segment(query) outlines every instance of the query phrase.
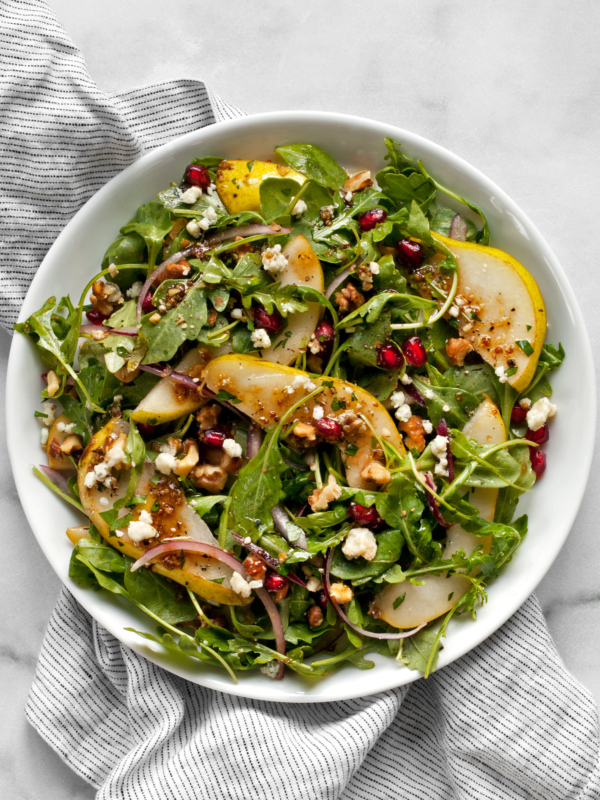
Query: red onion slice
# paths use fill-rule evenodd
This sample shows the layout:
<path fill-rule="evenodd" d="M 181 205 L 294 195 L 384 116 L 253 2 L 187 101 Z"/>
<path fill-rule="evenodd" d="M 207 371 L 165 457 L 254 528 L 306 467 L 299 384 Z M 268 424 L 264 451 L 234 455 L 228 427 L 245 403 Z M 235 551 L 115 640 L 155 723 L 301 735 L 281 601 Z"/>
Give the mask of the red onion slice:
<path fill-rule="evenodd" d="M 425 622 L 414 629 L 398 633 L 376 632 L 369 631 L 358 626 L 349 620 L 343 609 L 339 605 L 332 597 L 330 591 L 330 570 L 335 548 L 329 548 L 326 555 L 323 577 L 323 584 L 324 592 L 328 600 L 332 605 L 336 613 L 341 620 L 353 630 L 357 633 L 368 638 L 372 638 L 382 640 L 397 640 L 411 637 L 424 627 L 427 623 Z"/>
<path fill-rule="evenodd" d="M 427 407 L 425 399 L 421 393 L 415 385 L 412 383 L 410 384 L 402 385 L 401 388 L 402 392 L 412 398 L 416 402 L 425 408 Z"/>
<path fill-rule="evenodd" d="M 290 229 L 279 226 L 265 225 L 257 223 L 228 228 L 210 234 L 205 238 L 204 243 L 210 247 L 213 247 L 224 242 L 238 237 L 245 238 L 251 236 L 258 235 L 273 236 L 286 235 L 290 233 Z"/>
<path fill-rule="evenodd" d="M 180 372 L 177 372 L 167 365 L 158 364 L 144 365 L 140 365 L 138 369 L 156 375 L 162 378 L 168 378 L 173 381 L 181 384 L 191 389 L 198 391 L 200 388 L 200 384 L 194 381 L 190 376 Z"/>
<path fill-rule="evenodd" d="M 248 430 L 247 449 L 247 454 L 248 461 L 255 457 L 258 453 L 262 444 L 263 438 L 263 432 L 259 425 L 254 422 L 251 422 Z"/>
<path fill-rule="evenodd" d="M 436 433 L 447 438 L 448 442 L 446 450 L 446 454 L 448 462 L 449 481 L 452 482 L 455 476 L 453 458 L 451 451 L 450 434 L 447 424 L 443 417 L 436 429 Z"/>
<path fill-rule="evenodd" d="M 304 532 L 296 541 L 292 542 L 289 538 L 289 535 L 287 529 L 287 525 L 291 520 L 285 508 L 279 503 L 274 506 L 271 513 L 274 523 L 276 529 L 289 544 L 300 549 L 309 550 Z"/>
<path fill-rule="evenodd" d="M 235 557 L 218 547 L 207 543 L 182 539 L 181 541 L 164 542 L 149 549 L 132 565 L 131 572 L 135 571 L 153 559 L 169 553 L 185 551 L 200 553 L 216 559 L 225 564 L 245 578 L 248 578 L 243 566 Z M 273 600 L 264 588 L 259 588 L 254 590 L 257 596 L 263 604 L 271 621 L 275 635 L 276 649 L 281 655 L 285 655 L 286 650 L 283 625 L 279 612 Z M 273 678 L 280 681 L 284 674 L 284 664 L 280 661 L 277 674 Z"/>
<path fill-rule="evenodd" d="M 114 334 L 133 337 L 137 337 L 139 334 L 138 329 L 134 327 L 127 327 L 116 329 L 107 328 L 106 326 L 93 324 L 85 324 L 80 327 L 80 334 L 84 335 L 87 334 L 92 334 L 95 332 L 105 332 L 109 334 Z"/>
<path fill-rule="evenodd" d="M 446 522 L 443 517 L 434 495 L 429 491 L 427 487 L 435 492 L 436 488 L 430 473 L 424 473 L 425 481 L 427 485 L 423 487 L 425 492 L 427 503 L 434 517 L 438 523 L 447 529 L 451 527 L 451 524 Z"/>
<path fill-rule="evenodd" d="M 466 222 L 460 214 L 456 214 L 452 220 L 448 237 L 458 241 L 466 241 L 468 230 L 468 226 Z"/>
<path fill-rule="evenodd" d="M 247 543 L 244 538 L 238 534 L 232 531 L 231 535 L 243 546 L 275 571 L 278 572 L 281 565 L 279 561 L 264 549 L 251 541 Z M 291 581 L 304 588 L 306 587 L 306 584 L 292 572 L 290 572 L 285 576 Z"/>
<path fill-rule="evenodd" d="M 347 267 L 337 276 L 331 282 L 327 287 L 324 294 L 327 299 L 329 299 L 333 293 L 346 279 L 351 273 L 352 269 L 351 267 Z"/>
<path fill-rule="evenodd" d="M 40 465 L 40 469 L 45 475 L 60 491 L 73 498 L 73 495 L 69 487 L 67 479 L 63 473 L 55 469 L 48 466 Z"/>

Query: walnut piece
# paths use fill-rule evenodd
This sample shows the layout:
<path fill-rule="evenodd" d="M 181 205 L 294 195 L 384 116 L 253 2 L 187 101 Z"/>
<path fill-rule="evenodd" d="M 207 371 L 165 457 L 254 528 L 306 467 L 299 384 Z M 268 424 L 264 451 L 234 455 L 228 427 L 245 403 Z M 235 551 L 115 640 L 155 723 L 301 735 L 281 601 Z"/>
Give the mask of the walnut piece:
<path fill-rule="evenodd" d="M 408 449 L 415 449 L 421 454 L 425 448 L 426 444 L 424 436 L 425 432 L 422 417 L 413 414 L 407 422 L 398 422 L 398 428 L 406 434 L 405 439 L 405 443 Z"/>
<path fill-rule="evenodd" d="M 295 425 L 293 431 L 294 435 L 300 438 L 306 438 L 310 441 L 315 441 L 317 437 L 317 433 L 316 428 L 309 424 L 300 422 Z"/>
<path fill-rule="evenodd" d="M 323 620 L 323 613 L 321 609 L 316 605 L 309 607 L 306 613 L 308 623 L 311 628 L 317 628 L 322 624 Z"/>
<path fill-rule="evenodd" d="M 198 464 L 199 458 L 199 452 L 196 443 L 190 440 L 186 440 L 184 444 L 184 450 L 186 454 L 183 459 L 179 460 L 174 471 L 178 476 L 183 477 L 188 476 L 192 469 Z"/>
<path fill-rule="evenodd" d="M 343 412 L 336 417 L 336 421 L 341 425 L 343 432 L 346 436 L 364 428 L 364 421 L 358 417 L 356 413 L 350 410 L 348 410 Z"/>
<path fill-rule="evenodd" d="M 446 352 L 452 364 L 463 367 L 466 355 L 474 349 L 472 344 L 467 339 L 461 338 L 450 338 L 446 345 Z"/>
<path fill-rule="evenodd" d="M 266 572 L 266 566 L 262 560 L 253 554 L 249 554 L 244 560 L 243 565 L 249 577 L 255 580 L 262 578 Z"/>
<path fill-rule="evenodd" d="M 215 494 L 223 490 L 228 478 L 228 474 L 220 467 L 206 464 L 194 467 L 189 476 L 196 488 L 203 489 L 211 494 Z"/>
<path fill-rule="evenodd" d="M 113 283 L 98 280 L 94 282 L 90 296 L 90 302 L 95 309 L 106 316 L 110 316 L 114 311 L 116 306 L 123 302 L 123 298 L 119 287 Z"/>
<path fill-rule="evenodd" d="M 335 583 L 330 586 L 330 596 L 339 604 L 344 604 L 350 602 L 354 596 L 351 587 L 348 586 L 342 583 Z"/>
<path fill-rule="evenodd" d="M 392 478 L 390 471 L 377 461 L 373 461 L 365 466 L 361 473 L 361 478 L 365 481 L 372 481 L 381 485 L 385 485 L 390 483 Z"/>
<path fill-rule="evenodd" d="M 313 512 L 327 509 L 330 502 L 338 499 L 341 495 L 342 491 L 334 476 L 329 474 L 328 484 L 321 489 L 315 489 L 309 497 L 308 502 Z"/>
<path fill-rule="evenodd" d="M 47 382 L 47 391 L 48 397 L 53 397 L 60 388 L 60 382 L 55 372 L 51 370 L 47 374 L 46 378 Z"/>
<path fill-rule="evenodd" d="M 355 174 L 348 178 L 341 190 L 345 193 L 349 191 L 356 192 L 373 185 L 373 182 L 371 172 L 366 169 Z"/>
<path fill-rule="evenodd" d="M 68 435 L 65 439 L 60 446 L 60 450 L 64 453 L 68 455 L 73 452 L 78 451 L 83 449 L 83 443 L 81 439 L 78 435 Z"/>
<path fill-rule="evenodd" d="M 204 431 L 212 429 L 216 427 L 218 423 L 218 419 L 221 412 L 221 407 L 217 404 L 213 404 L 211 405 L 205 406 L 197 413 L 196 418 L 200 430 Z"/>
<path fill-rule="evenodd" d="M 335 303 L 339 306 L 340 311 L 344 314 L 346 314 L 354 310 L 364 304 L 365 300 L 364 296 L 359 292 L 353 284 L 349 283 L 341 292 L 336 292 L 334 296 Z"/>

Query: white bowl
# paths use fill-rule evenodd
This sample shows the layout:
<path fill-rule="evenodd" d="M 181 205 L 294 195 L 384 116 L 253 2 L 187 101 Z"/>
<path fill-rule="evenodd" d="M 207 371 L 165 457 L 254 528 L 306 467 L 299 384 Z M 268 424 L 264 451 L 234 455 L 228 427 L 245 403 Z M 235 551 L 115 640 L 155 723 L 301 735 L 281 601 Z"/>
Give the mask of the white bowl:
<path fill-rule="evenodd" d="M 547 447 L 548 470 L 533 493 L 522 498 L 518 513 L 529 513 L 529 533 L 512 561 L 489 587 L 489 601 L 478 613 L 478 621 L 452 620 L 439 662 L 441 669 L 485 640 L 519 608 L 547 572 L 566 539 L 582 499 L 592 460 L 595 419 L 595 387 L 591 350 L 579 308 L 565 274 L 546 242 L 521 210 L 499 188 L 465 161 L 418 135 L 381 123 L 335 113 L 286 112 L 260 115 L 217 124 L 186 135 L 149 153 L 111 180 L 75 216 L 54 243 L 35 276 L 19 317 L 23 321 L 52 295 L 68 294 L 77 299 L 85 282 L 97 272 L 105 249 L 138 207 L 180 176 L 191 158 L 208 155 L 252 159 L 272 157 L 275 145 L 301 141 L 316 143 L 349 169 L 382 167 L 385 136 L 401 142 L 406 153 L 423 159 L 430 173 L 443 184 L 475 202 L 487 214 L 493 244 L 517 257 L 535 277 L 545 298 L 549 324 L 548 341 L 565 345 L 567 360 L 553 376 L 554 399 L 559 409 Z M 274 682 L 259 673 L 239 675 L 239 685 L 234 685 L 224 671 L 165 653 L 124 629 L 129 626 L 152 631 L 152 622 L 129 604 L 112 595 L 78 589 L 67 576 L 71 545 L 64 533 L 68 526 L 82 523 L 82 517 L 39 483 L 30 466 L 44 461 L 34 412 L 39 406 L 41 363 L 28 339 L 15 334 L 10 356 L 7 385 L 8 448 L 17 488 L 33 532 L 53 569 L 82 605 L 104 627 L 139 654 L 170 671 L 200 685 L 251 698 L 288 702 L 311 702 L 341 700 L 369 695 L 414 681 L 420 676 L 383 656 L 372 656 L 376 668 L 363 672 L 349 665 L 321 680 L 305 680 L 288 671 L 285 681 Z"/>

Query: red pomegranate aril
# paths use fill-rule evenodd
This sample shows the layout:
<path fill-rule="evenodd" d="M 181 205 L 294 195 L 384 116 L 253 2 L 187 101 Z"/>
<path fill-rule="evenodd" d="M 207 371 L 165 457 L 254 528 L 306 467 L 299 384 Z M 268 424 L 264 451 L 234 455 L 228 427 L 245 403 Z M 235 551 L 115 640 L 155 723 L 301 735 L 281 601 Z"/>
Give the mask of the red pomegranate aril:
<path fill-rule="evenodd" d="M 318 432 L 324 437 L 328 439 L 341 439 L 343 432 L 341 424 L 336 420 L 331 417 L 324 417 L 318 420 L 313 420 L 313 423 Z"/>
<path fill-rule="evenodd" d="M 524 424 L 526 420 L 528 409 L 520 405 L 514 405 L 511 414 L 511 423 L 518 425 Z"/>
<path fill-rule="evenodd" d="M 287 578 L 274 572 L 269 572 L 263 580 L 263 585 L 269 592 L 278 592 L 285 588 L 289 583 Z"/>
<path fill-rule="evenodd" d="M 263 328 L 271 332 L 278 333 L 281 329 L 283 324 L 283 320 L 280 314 L 275 309 L 272 314 L 268 314 L 264 306 L 260 305 L 254 309 L 254 323 L 257 328 Z"/>
<path fill-rule="evenodd" d="M 139 432 L 143 439 L 149 439 L 153 437 L 156 427 L 156 426 L 151 424 L 145 423 L 138 423 L 137 428 Z"/>
<path fill-rule="evenodd" d="M 416 367 L 421 367 L 427 363 L 427 353 L 424 345 L 419 336 L 413 336 L 404 341 L 402 345 L 402 351 L 407 362 Z"/>
<path fill-rule="evenodd" d="M 538 449 L 534 448 L 530 448 L 530 456 L 532 468 L 537 478 L 541 477 L 545 471 L 546 467 L 546 456 L 543 452 Z"/>
<path fill-rule="evenodd" d="M 111 315 L 106 315 L 94 308 L 93 308 L 86 312 L 87 320 L 92 324 L 102 324 Z"/>
<path fill-rule="evenodd" d="M 387 370 L 400 369 L 404 362 L 404 358 L 400 349 L 394 344 L 387 344 L 380 349 L 377 356 L 377 362 L 380 367 Z"/>
<path fill-rule="evenodd" d="M 211 446 L 216 447 L 222 448 L 225 440 L 227 436 L 222 430 L 211 429 L 204 432 L 204 436 L 203 440 L 204 444 Z"/>
<path fill-rule="evenodd" d="M 397 253 L 402 265 L 409 269 L 414 270 L 422 265 L 424 258 L 424 248 L 418 243 L 408 239 L 403 239 L 397 243 Z"/>
<path fill-rule="evenodd" d="M 154 306 L 152 302 L 152 297 L 155 290 L 151 287 L 148 291 L 143 301 L 142 305 L 142 309 L 143 313 L 150 313 L 155 310 Z"/>
<path fill-rule="evenodd" d="M 328 342 L 333 341 L 335 334 L 333 326 L 329 321 L 323 320 L 317 327 L 315 331 L 315 337 L 319 342 L 324 343 Z"/>
<path fill-rule="evenodd" d="M 316 597 L 316 602 L 319 607 L 324 611 L 326 610 L 328 601 L 324 591 L 320 591 Z"/>
<path fill-rule="evenodd" d="M 199 165 L 187 165 L 184 175 L 184 182 L 202 188 L 203 190 L 208 188 L 211 182 L 209 173 L 206 167 Z"/>
<path fill-rule="evenodd" d="M 348 508 L 350 515 L 355 522 L 364 526 L 376 528 L 381 527 L 384 523 L 384 521 L 377 511 L 375 506 L 365 507 L 355 502 L 351 502 Z"/>
<path fill-rule="evenodd" d="M 542 427 L 535 431 L 528 429 L 525 435 L 526 439 L 533 442 L 538 445 L 546 443 L 549 439 L 549 429 L 547 424 L 544 424 Z"/>
<path fill-rule="evenodd" d="M 386 221 L 387 213 L 384 209 L 377 208 L 372 210 L 364 212 L 359 216 L 358 221 L 361 232 L 367 232 L 373 229 L 378 225 Z"/>

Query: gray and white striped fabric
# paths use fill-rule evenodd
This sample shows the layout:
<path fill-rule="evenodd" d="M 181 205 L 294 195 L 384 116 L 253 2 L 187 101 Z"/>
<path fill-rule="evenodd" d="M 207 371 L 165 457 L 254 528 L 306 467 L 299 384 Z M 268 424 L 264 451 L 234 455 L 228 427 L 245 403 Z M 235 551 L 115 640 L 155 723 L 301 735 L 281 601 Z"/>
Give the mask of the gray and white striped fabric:
<path fill-rule="evenodd" d="M 65 589 L 61 593 L 47 631 L 26 710 L 29 721 L 74 770 L 97 789 L 101 800 L 191 800 L 228 798 L 384 800 L 391 797 L 422 800 L 533 798 L 537 800 L 589 800 L 600 797 L 599 735 L 597 714 L 591 695 L 568 674 L 555 649 L 536 600 L 532 597 L 502 629 L 469 655 L 429 679 L 404 688 L 348 702 L 290 705 L 244 700 L 189 684 L 139 657 L 96 624 Z M 0 185 L 0 320 L 7 328 L 14 321 L 30 281 L 49 246 L 77 209 L 107 180 L 146 151 L 179 134 L 241 113 L 214 97 L 200 81 L 180 80 L 110 96 L 101 93 L 90 79 L 82 57 L 42 0 L 0 0 L 0 79 L 2 83 Z"/>

